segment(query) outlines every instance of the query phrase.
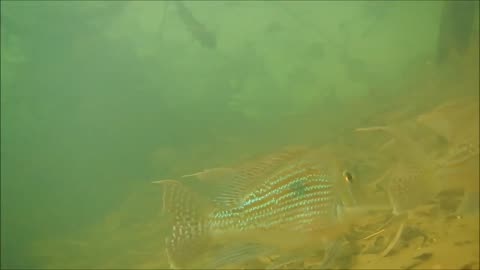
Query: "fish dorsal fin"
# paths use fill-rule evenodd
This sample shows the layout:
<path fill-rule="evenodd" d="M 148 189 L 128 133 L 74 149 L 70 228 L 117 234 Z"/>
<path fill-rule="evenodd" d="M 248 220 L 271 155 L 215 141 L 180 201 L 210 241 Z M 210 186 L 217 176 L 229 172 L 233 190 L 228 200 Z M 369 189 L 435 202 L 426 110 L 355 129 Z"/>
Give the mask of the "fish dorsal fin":
<path fill-rule="evenodd" d="M 235 168 L 228 168 L 218 167 L 220 168 L 215 168 L 205 169 L 202 171 L 190 174 L 184 175 L 183 174 L 182 178 L 189 178 L 194 177 L 198 179 L 198 180 L 209 181 L 221 181 L 221 179 L 230 174 L 235 172 Z"/>
<path fill-rule="evenodd" d="M 227 168 L 220 170 L 213 170 L 198 177 L 201 183 L 209 186 L 209 192 L 213 200 L 221 207 L 236 207 L 246 194 L 257 188 L 267 180 L 270 175 L 287 165 L 297 161 L 302 156 L 306 153 L 307 148 L 302 146 L 291 146 L 285 148 L 278 152 L 261 157 L 250 161 L 233 168 Z"/>
<path fill-rule="evenodd" d="M 261 185 L 265 184 L 272 175 L 291 166 L 298 163 L 302 156 L 303 156 L 307 153 L 307 149 L 302 147 L 289 147 L 278 152 L 265 156 L 241 166 L 237 172 L 226 182 L 225 189 L 217 199 L 227 205 L 236 205 L 243 200 L 244 196 L 256 189 Z"/>
<path fill-rule="evenodd" d="M 214 209 L 212 204 L 207 199 L 196 193 L 187 186 L 178 181 L 169 179 L 167 180 L 154 181 L 155 184 L 160 184 L 163 188 L 163 211 L 170 214 L 181 215 L 187 213 L 196 217 L 199 217 L 207 214 Z"/>

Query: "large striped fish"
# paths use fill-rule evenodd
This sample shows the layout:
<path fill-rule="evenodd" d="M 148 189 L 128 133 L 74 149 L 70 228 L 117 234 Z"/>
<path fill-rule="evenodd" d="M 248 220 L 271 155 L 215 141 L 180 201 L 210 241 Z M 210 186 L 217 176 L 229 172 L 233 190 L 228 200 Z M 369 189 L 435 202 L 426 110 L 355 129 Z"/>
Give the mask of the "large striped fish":
<path fill-rule="evenodd" d="M 345 206 L 352 205 L 354 200 L 349 186 L 353 179 L 351 173 L 339 171 L 339 163 L 329 155 L 300 148 L 290 148 L 282 152 L 267 156 L 236 168 L 222 169 L 214 173 L 211 169 L 195 175 L 204 180 L 212 176 L 213 181 L 199 181 L 205 185 L 211 185 L 216 192 L 200 192 L 188 184 L 173 180 L 155 181 L 163 185 L 164 210 L 170 214 L 172 225 L 171 235 L 166 239 L 166 250 L 172 268 L 217 268 L 229 266 L 248 268 L 247 262 L 252 261 L 261 256 L 279 255 L 300 256 L 310 250 L 325 250 L 324 265 L 328 262 L 336 247 L 339 239 L 348 227 L 348 223 L 343 220 Z"/>

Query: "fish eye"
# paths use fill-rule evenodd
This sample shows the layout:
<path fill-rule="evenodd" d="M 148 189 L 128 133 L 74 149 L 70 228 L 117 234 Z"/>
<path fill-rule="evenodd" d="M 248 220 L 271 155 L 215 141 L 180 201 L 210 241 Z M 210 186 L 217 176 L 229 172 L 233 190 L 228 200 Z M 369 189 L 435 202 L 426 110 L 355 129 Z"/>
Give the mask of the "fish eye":
<path fill-rule="evenodd" d="M 343 176 L 346 182 L 351 183 L 353 183 L 353 177 L 351 173 L 347 171 L 344 171 L 343 174 Z"/>

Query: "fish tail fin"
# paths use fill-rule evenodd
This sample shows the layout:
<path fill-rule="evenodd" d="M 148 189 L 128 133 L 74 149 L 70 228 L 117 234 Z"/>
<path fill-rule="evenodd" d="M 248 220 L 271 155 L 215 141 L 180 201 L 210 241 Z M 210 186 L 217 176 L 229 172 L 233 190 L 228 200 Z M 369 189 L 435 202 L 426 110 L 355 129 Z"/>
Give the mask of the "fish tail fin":
<path fill-rule="evenodd" d="M 171 268 L 185 268 L 196 267 L 194 264 L 198 263 L 202 256 L 201 256 L 209 244 L 210 234 L 208 223 L 208 214 L 211 210 L 211 205 L 208 200 L 193 191 L 186 185 L 174 180 L 163 180 L 153 182 L 163 185 L 163 211 L 168 215 L 171 228 L 170 234 L 166 239 L 166 251 Z"/>

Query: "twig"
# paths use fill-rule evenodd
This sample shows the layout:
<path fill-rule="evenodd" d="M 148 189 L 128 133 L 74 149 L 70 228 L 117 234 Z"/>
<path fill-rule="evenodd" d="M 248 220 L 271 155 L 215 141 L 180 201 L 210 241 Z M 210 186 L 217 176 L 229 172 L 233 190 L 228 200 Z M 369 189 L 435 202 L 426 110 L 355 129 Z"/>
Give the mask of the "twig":
<path fill-rule="evenodd" d="M 376 235 L 377 235 L 385 231 L 385 229 L 381 229 L 381 230 L 369 235 L 369 236 L 363 238 L 362 240 L 367 240 L 375 236 Z"/>
<path fill-rule="evenodd" d="M 406 222 L 404 220 L 400 226 L 394 238 L 384 251 L 383 251 L 381 255 L 384 257 L 387 256 L 396 245 L 400 238 L 403 232 L 404 227 Z"/>

